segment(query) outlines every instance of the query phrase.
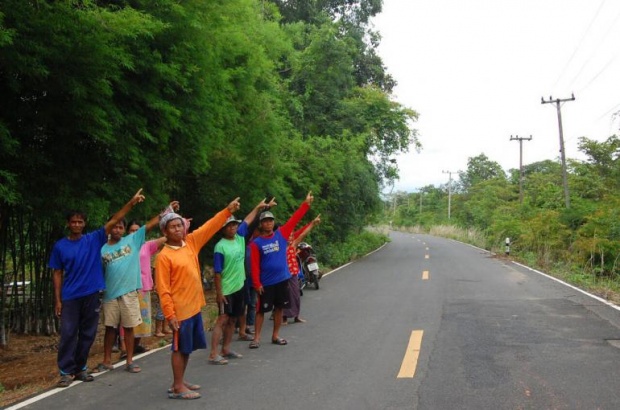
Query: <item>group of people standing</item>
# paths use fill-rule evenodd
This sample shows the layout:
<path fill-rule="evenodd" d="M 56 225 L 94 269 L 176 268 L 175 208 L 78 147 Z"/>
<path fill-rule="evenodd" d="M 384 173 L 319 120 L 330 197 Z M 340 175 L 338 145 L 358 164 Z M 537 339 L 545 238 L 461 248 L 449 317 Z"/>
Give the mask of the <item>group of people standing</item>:
<path fill-rule="evenodd" d="M 103 360 L 94 371 L 112 370 L 111 354 L 118 327 L 123 327 L 127 354 L 125 368 L 131 374 L 142 371 L 133 360 L 136 340 L 146 333 L 133 331 L 151 325 L 150 292 L 155 286 L 160 302 L 162 313 L 172 332 L 171 359 L 173 381 L 167 396 L 174 399 L 198 399 L 200 386 L 189 382 L 184 377 L 190 354 L 197 349 L 205 349 L 207 344 L 201 312 L 206 303 L 198 257 L 199 252 L 216 233 L 221 232 L 223 238 L 215 245 L 214 256 L 215 285 L 218 316 L 213 330 L 209 364 L 227 364 L 229 359 L 242 358 L 231 347 L 235 326 L 239 323 L 240 339 L 250 341 L 249 348 L 259 349 L 265 313 L 272 312 L 274 321 L 271 342 L 277 345 L 287 345 L 287 341 L 279 336 L 280 327 L 289 317 L 301 323 L 298 279 L 299 267 L 295 255 L 297 243 L 321 220 L 319 216 L 298 231 L 294 230 L 308 210 L 314 199 L 311 192 L 287 222 L 278 227 L 271 209 L 276 205 L 275 199 L 261 201 L 242 221 L 232 215 L 241 208 L 237 197 L 225 208 L 189 234 L 189 220 L 178 214 L 179 202 L 173 201 L 166 210 L 141 226 L 137 222 L 125 223 L 125 215 L 137 204 L 145 200 L 140 189 L 101 229 L 85 234 L 86 216 L 83 212 L 70 212 L 67 216 L 68 236 L 58 241 L 52 250 L 49 265 L 53 272 L 55 295 L 55 313 L 61 319 L 58 365 L 61 377 L 56 386 L 67 387 L 75 380 L 88 382 L 94 380 L 87 367 L 88 354 L 95 339 L 101 308 L 105 327 Z M 253 295 L 256 299 L 255 326 L 253 336 L 245 321 L 247 309 L 253 314 Z M 158 224 L 163 237 L 147 242 L 145 234 Z M 155 254 L 155 282 L 151 274 L 151 259 Z"/>

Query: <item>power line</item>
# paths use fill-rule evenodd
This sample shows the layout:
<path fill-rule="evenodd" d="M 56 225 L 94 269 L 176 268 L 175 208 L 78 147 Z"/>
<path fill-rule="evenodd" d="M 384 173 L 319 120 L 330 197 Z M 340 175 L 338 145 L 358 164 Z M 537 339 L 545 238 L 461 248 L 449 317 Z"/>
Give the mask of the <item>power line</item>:
<path fill-rule="evenodd" d="M 574 76 L 569 85 L 571 89 L 577 79 L 581 74 L 586 66 L 590 63 L 600 47 L 605 41 L 609 34 L 616 24 L 620 18 L 620 11 L 614 19 L 612 23 L 607 30 L 603 36 L 601 40 L 596 42 L 596 46 L 590 54 L 585 60 L 577 74 Z M 617 54 L 606 65 L 588 84 L 588 85 L 602 73 L 610 64 L 614 60 Z"/>
<path fill-rule="evenodd" d="M 585 86 L 578 90 L 578 92 L 582 92 L 588 88 L 602 73 L 608 69 L 611 64 L 612 63 L 613 63 L 618 56 L 619 53 L 616 53 L 607 63 Z"/>
<path fill-rule="evenodd" d="M 554 84 L 552 89 L 556 89 L 555 88 L 561 79 L 564 75 L 568 67 L 577 53 L 587 35 L 590 31 L 602 8 L 606 1 L 607 0 L 603 0 L 599 6 L 594 16 L 591 20 L 586 30 L 582 36 L 577 46 L 573 52 L 571 56 L 567 62 L 560 75 Z"/>

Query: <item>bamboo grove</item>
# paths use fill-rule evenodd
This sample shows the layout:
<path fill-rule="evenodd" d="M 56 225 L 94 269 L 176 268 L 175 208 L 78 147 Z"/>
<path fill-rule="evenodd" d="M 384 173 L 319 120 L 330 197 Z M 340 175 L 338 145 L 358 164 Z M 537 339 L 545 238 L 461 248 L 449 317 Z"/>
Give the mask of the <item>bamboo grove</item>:
<path fill-rule="evenodd" d="M 395 84 L 376 52 L 380 36 L 370 28 L 369 19 L 381 11 L 381 0 L 303 0 L 292 1 L 244 0 L 56 0 L 0 0 L 0 282 L 5 285 L 0 297 L 0 345 L 6 345 L 8 331 L 51 334 L 55 332 L 51 278 L 47 263 L 52 243 L 64 234 L 64 213 L 68 208 L 87 211 L 90 230 L 100 225 L 140 186 L 148 199 L 132 217 L 146 219 L 173 199 L 181 201 L 182 213 L 200 224 L 232 199 L 240 195 L 244 213 L 265 196 L 275 196 L 279 202 L 277 212 L 285 218 L 311 189 L 324 222 L 312 239 L 326 263 L 336 264 L 349 257 L 346 244 L 365 235 L 362 231 L 381 207 L 380 191 L 385 182 L 397 177 L 398 171 L 391 159 L 397 153 L 420 148 L 413 125 L 418 113 L 393 101 L 390 94 Z M 26 290 L 18 289 L 19 282 L 31 282 Z"/>

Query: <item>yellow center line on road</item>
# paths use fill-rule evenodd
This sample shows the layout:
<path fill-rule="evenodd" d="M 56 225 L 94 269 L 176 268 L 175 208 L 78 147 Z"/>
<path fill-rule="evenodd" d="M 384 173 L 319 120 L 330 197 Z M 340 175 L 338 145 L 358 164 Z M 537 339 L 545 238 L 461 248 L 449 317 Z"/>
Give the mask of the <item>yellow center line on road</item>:
<path fill-rule="evenodd" d="M 410 339 L 402 362 L 400 370 L 396 378 L 413 378 L 416 370 L 423 334 L 423 330 L 413 330 L 411 333 Z"/>
<path fill-rule="evenodd" d="M 422 280 L 428 280 L 429 278 L 429 271 L 423 271 Z"/>

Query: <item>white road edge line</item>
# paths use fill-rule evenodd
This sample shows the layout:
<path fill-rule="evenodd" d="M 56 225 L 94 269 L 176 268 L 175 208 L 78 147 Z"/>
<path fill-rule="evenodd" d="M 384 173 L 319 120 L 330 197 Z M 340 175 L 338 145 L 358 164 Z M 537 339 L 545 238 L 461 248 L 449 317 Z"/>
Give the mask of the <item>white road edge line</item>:
<path fill-rule="evenodd" d="M 41 400 L 45 398 L 56 394 L 67 389 L 78 385 L 85 382 L 75 381 L 70 386 L 63 388 L 55 388 L 36 396 L 14 405 L 10 407 L 7 407 L 3 410 L 16 410 Z M 165 345 L 165 346 L 155 349 L 150 350 L 134 357 L 136 359 L 156 352 L 170 346 L 170 344 Z M 334 269 L 329 272 L 324 274 L 323 277 L 327 276 L 354 263 L 356 261 L 353 261 Z M 380 247 L 363 256 L 362 259 L 378 251 L 387 245 L 390 242 L 386 242 Z M 125 365 L 125 360 L 114 365 L 114 369 Z M 92 374 L 95 378 L 108 372 L 105 372 Z"/>
<path fill-rule="evenodd" d="M 49 397 L 85 382 L 79 381 L 75 381 L 67 387 L 61 388 L 56 387 L 50 390 L 41 394 L 9 407 L 4 408 L 4 410 L 16 410 L 34 403 L 39 401 L 45 398 Z M 135 356 L 134 359 L 138 359 L 140 358 L 159 351 L 168 347 L 168 349 L 170 345 L 169 343 L 159 348 L 153 349 Z M 114 364 L 114 370 L 125 365 L 126 361 L 121 361 L 121 362 Z M 112 371 L 108 370 L 100 373 L 93 373 L 92 375 L 96 378 L 110 371 Z"/>
<path fill-rule="evenodd" d="M 510 261 L 511 263 L 536 273 L 540 275 L 564 285 L 587 296 L 596 300 L 620 312 L 620 306 L 606 300 L 568 283 L 541 271 L 535 269 L 528 266 L 515 261 Z M 479 250 L 483 251 L 492 255 L 495 253 L 479 247 L 452 239 L 450 239 L 456 242 L 461 243 Z"/>
<path fill-rule="evenodd" d="M 363 256 L 363 257 L 351 262 L 349 262 L 326 273 L 321 277 L 324 277 L 329 275 L 332 273 L 342 269 L 354 263 L 358 260 L 362 259 L 380 250 L 388 244 L 390 242 L 386 242 L 380 247 L 374 250 Z"/>

